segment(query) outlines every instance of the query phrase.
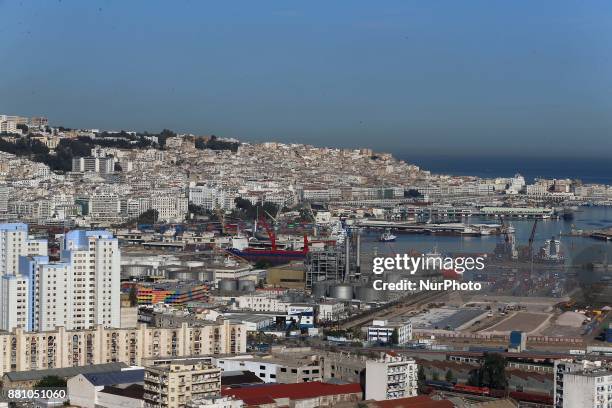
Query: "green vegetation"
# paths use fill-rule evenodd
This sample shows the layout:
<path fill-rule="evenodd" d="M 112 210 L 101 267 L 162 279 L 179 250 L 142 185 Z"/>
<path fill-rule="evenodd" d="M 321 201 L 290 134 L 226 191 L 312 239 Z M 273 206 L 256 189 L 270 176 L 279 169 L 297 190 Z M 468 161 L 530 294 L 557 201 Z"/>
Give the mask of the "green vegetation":
<path fill-rule="evenodd" d="M 159 134 L 146 132 L 135 134 L 122 131 L 115 133 L 102 132 L 97 134 L 94 139 L 87 136 L 80 136 L 76 138 L 65 138 L 61 139 L 53 155 L 45 145 L 32 137 L 36 135 L 31 133 L 26 136 L 17 134 L 11 135 L 5 133 L 1 135 L 7 139 L 0 139 L 0 151 L 10 153 L 20 157 L 26 157 L 31 160 L 47 164 L 53 171 L 70 171 L 72 167 L 72 161 L 73 157 L 91 156 L 91 149 L 95 146 L 124 149 L 164 148 L 168 138 L 178 136 L 175 132 L 165 128 Z M 226 150 L 237 151 L 239 143 L 219 140 L 215 135 L 208 139 L 196 139 L 195 146 L 199 149 Z M 18 125 L 26 134 L 28 130 L 26 125 Z M 148 137 L 157 137 L 158 143 L 151 141 Z M 70 129 L 58 127 L 59 131 L 69 131 Z M 121 166 L 116 165 L 115 171 L 122 171 Z M 15 138 L 13 143 L 9 138 Z"/>
<path fill-rule="evenodd" d="M 134 307 L 138 305 L 137 287 L 134 285 L 130 288 L 129 295 L 129 299 L 131 308 L 132 307 Z"/>
<path fill-rule="evenodd" d="M 261 204 L 254 205 L 248 200 L 238 197 L 235 200 L 237 214 L 233 214 L 241 218 L 250 220 L 255 219 L 259 216 L 261 217 L 270 218 L 265 214 L 275 215 L 278 211 L 278 205 L 268 202 Z"/>
<path fill-rule="evenodd" d="M 102 133 L 95 140 L 88 137 L 79 137 L 74 139 L 62 138 L 55 150 L 55 155 L 51 153 L 45 144 L 29 136 L 16 138 L 15 144 L 5 139 L 0 139 L 0 150 L 21 157 L 26 157 L 32 161 L 44 163 L 50 167 L 53 171 L 71 171 L 73 157 L 90 156 L 92 147 L 96 146 L 122 148 L 140 148 L 149 146 L 153 143 L 143 138 L 139 139 L 135 136 L 125 134 L 126 139 L 116 139 L 120 134 L 108 134 Z M 113 139 L 103 139 L 112 135 Z"/>
<path fill-rule="evenodd" d="M 231 142 L 219 140 L 214 134 L 208 140 L 201 138 L 196 139 L 195 143 L 195 147 L 198 149 L 224 150 L 230 150 L 235 153 L 238 150 L 239 144 L 238 142 Z"/>
<path fill-rule="evenodd" d="M 456 380 L 455 376 L 452 370 L 450 369 L 448 369 L 445 375 L 445 380 L 448 382 L 455 382 Z"/>
<path fill-rule="evenodd" d="M 394 328 L 394 329 L 391 336 L 390 343 L 393 345 L 398 345 L 399 343 L 399 332 L 397 328 Z"/>
<path fill-rule="evenodd" d="M 60 377 L 51 375 L 53 376 L 45 376 L 35 384 L 34 388 L 66 388 L 67 386 L 66 380 Z"/>
<path fill-rule="evenodd" d="M 478 386 L 484 386 L 495 389 L 505 389 L 508 383 L 505 370 L 506 362 L 505 358 L 501 354 L 495 353 L 486 353 L 484 359 L 479 368 L 470 372 L 470 376 L 468 382 L 469 385 Z"/>
<path fill-rule="evenodd" d="M 423 383 L 427 380 L 424 368 L 422 365 L 419 365 L 418 368 L 417 376 L 417 380 L 419 384 L 420 385 L 425 384 Z"/>
<path fill-rule="evenodd" d="M 272 266 L 272 265 L 270 261 L 264 259 L 260 259 L 254 264 L 254 268 L 257 269 L 266 269 Z"/>
<path fill-rule="evenodd" d="M 140 224 L 154 224 L 157 222 L 158 218 L 158 211 L 154 209 L 149 209 L 139 215 L 138 218 L 137 222 Z"/>

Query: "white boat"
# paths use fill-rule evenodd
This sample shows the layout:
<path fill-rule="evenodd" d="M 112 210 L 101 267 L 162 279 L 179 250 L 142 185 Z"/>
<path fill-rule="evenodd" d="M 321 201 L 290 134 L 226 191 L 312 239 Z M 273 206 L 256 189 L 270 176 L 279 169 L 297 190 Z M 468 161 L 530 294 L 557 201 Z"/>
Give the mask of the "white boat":
<path fill-rule="evenodd" d="M 381 234 L 379 238 L 379 242 L 392 242 L 396 240 L 397 236 L 394 235 L 389 232 L 388 230 Z"/>

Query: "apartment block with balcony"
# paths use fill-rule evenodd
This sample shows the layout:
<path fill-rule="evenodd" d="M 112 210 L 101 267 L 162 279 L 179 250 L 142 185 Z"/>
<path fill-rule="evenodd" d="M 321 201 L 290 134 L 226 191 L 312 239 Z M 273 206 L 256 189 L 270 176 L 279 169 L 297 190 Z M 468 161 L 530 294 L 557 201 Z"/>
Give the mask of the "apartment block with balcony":
<path fill-rule="evenodd" d="M 185 408 L 188 402 L 194 399 L 199 399 L 221 395 L 221 369 L 200 361 L 191 362 L 187 360 L 180 363 L 158 366 L 150 366 L 145 369 L 144 386 L 144 394 L 145 408 Z"/>

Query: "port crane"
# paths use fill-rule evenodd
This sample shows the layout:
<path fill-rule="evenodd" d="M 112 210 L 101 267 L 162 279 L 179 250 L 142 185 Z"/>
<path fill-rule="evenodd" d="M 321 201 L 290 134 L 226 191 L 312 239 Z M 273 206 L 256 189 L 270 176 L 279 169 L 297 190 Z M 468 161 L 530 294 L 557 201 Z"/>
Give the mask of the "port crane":
<path fill-rule="evenodd" d="M 515 236 L 510 234 L 511 225 L 507 224 L 504 218 L 502 216 L 501 221 L 501 231 L 504 237 L 503 252 L 504 256 L 506 256 L 512 259 L 517 259 L 518 255 L 515 245 Z"/>
<path fill-rule="evenodd" d="M 533 244 L 537 227 L 538 222 L 538 218 L 535 218 L 535 219 L 531 232 L 528 242 L 528 253 L 531 260 L 533 263 Z"/>

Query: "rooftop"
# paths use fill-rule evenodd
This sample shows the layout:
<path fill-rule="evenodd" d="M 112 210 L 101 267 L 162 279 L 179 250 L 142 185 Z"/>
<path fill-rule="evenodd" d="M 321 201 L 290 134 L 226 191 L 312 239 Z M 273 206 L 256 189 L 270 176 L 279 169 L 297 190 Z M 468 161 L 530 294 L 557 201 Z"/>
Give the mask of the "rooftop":
<path fill-rule="evenodd" d="M 142 383 L 144 380 L 144 369 L 134 369 L 130 370 L 116 371 L 97 373 L 87 373 L 82 375 L 93 385 L 96 386 L 101 386 L 136 383 Z"/>
<path fill-rule="evenodd" d="M 228 389 L 222 390 L 222 395 L 227 396 L 231 396 L 242 400 L 248 405 L 255 405 L 274 402 L 275 399 L 284 398 L 295 400 L 314 398 L 322 396 L 345 394 L 362 393 L 362 389 L 360 385 L 356 383 L 346 384 L 331 384 L 319 382 L 306 382 L 308 383 L 284 384 L 277 384 L 256 386 L 241 388 Z"/>
<path fill-rule="evenodd" d="M 93 373 L 116 372 L 128 367 L 125 363 L 115 362 L 116 363 L 111 363 L 73 367 L 23 371 L 11 372 L 5 373 L 3 376 L 13 382 L 18 381 L 36 381 L 48 376 L 57 376 L 61 378 L 69 378 L 80 374 Z"/>
<path fill-rule="evenodd" d="M 132 384 L 127 387 L 123 388 L 110 386 L 105 386 L 101 392 L 108 394 L 116 395 L 128 398 L 131 398 L 141 400 L 143 399 L 144 390 L 143 385 L 137 384 Z"/>

